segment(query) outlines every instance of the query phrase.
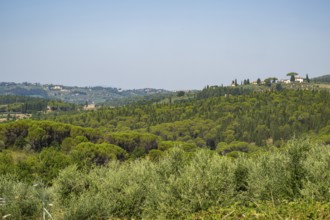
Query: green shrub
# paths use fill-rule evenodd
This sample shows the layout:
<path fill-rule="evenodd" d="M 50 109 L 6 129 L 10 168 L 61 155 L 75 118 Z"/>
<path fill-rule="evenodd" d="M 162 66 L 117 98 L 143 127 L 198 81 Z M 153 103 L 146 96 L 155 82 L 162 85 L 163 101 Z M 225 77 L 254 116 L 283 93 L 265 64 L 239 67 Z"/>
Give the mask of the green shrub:
<path fill-rule="evenodd" d="M 303 187 L 301 193 L 303 195 L 308 199 L 314 199 L 319 201 L 323 201 L 330 202 L 330 150 L 329 145 L 324 145 L 314 144 L 306 158 L 302 163 L 303 169 L 306 173 L 305 172 L 305 177 L 303 181 Z"/>
<path fill-rule="evenodd" d="M 42 197 L 44 193 L 48 194 L 42 190 L 45 188 L 36 187 L 31 184 L 19 181 L 16 177 L 9 175 L 2 175 L 0 178 L 0 196 L 1 200 L 0 209 L 0 216 L 10 215 L 10 219 L 38 219 L 42 214 Z"/>

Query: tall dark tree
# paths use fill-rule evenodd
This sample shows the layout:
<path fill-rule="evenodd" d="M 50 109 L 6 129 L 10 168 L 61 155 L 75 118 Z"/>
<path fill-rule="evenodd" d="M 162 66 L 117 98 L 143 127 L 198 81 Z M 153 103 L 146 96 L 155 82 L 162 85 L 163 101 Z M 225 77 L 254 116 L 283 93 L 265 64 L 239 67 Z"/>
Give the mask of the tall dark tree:
<path fill-rule="evenodd" d="M 290 80 L 291 82 L 295 82 L 295 76 L 293 75 L 291 75 Z"/>
<path fill-rule="evenodd" d="M 261 79 L 259 77 L 257 80 L 257 84 L 260 85 L 261 83 Z"/>

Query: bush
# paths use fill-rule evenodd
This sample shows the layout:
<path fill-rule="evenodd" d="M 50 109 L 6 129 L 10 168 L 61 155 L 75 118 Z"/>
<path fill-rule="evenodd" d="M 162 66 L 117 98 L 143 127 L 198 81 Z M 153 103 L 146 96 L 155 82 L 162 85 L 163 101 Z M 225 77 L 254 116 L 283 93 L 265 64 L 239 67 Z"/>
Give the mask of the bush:
<path fill-rule="evenodd" d="M 0 196 L 1 200 L 0 209 L 0 216 L 10 215 L 10 219 L 38 219 L 42 214 L 42 198 L 43 194 L 48 195 L 48 193 L 44 191 L 43 192 L 44 188 L 40 188 L 24 182 L 18 181 L 16 177 L 9 175 L 2 175 L 0 178 Z"/>
<path fill-rule="evenodd" d="M 330 190 L 329 192 L 330 186 L 330 150 L 328 145 L 322 145 L 314 144 L 306 158 L 302 163 L 303 169 L 306 173 L 305 172 L 305 177 L 303 181 L 303 185 L 301 193 L 305 198 L 312 198 L 318 201 L 323 201 L 330 202 Z"/>

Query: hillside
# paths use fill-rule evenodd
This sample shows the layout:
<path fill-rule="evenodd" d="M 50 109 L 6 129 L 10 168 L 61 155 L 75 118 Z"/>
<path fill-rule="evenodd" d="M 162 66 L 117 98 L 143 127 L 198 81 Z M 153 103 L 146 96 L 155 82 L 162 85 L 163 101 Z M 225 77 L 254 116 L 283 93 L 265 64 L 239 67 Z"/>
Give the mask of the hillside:
<path fill-rule="evenodd" d="M 326 75 L 325 75 L 317 77 L 312 78 L 311 81 L 317 83 L 330 83 L 330 74 Z"/>
<path fill-rule="evenodd" d="M 64 101 L 46 99 L 27 96 L 2 95 L 0 96 L 0 122 L 5 122 L 12 121 L 29 118 L 33 117 L 36 118 L 40 115 L 51 113 L 73 111 L 77 112 L 79 110 L 85 108 L 81 105 L 76 104 L 63 102 Z"/>
<path fill-rule="evenodd" d="M 160 96 L 172 93 L 162 89 L 153 89 L 149 88 L 139 89 L 124 90 L 116 88 L 108 87 L 79 87 L 73 86 L 51 85 L 44 85 L 37 83 L 20 83 L 4 82 L 0 82 L 0 95 L 6 95 L 27 96 L 59 100 L 72 103 L 81 104 L 89 103 L 100 104 L 105 102 L 111 105 L 126 104 L 125 99 L 131 100 L 130 98 L 150 96 Z"/>

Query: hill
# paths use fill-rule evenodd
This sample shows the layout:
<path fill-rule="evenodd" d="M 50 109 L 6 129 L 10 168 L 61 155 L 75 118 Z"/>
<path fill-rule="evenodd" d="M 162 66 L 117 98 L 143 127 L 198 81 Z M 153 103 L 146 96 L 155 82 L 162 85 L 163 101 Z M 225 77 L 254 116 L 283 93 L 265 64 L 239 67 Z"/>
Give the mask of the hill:
<path fill-rule="evenodd" d="M 317 77 L 311 79 L 312 82 L 319 83 L 330 83 L 330 74 L 326 74 L 328 75 L 325 75 Z"/>
<path fill-rule="evenodd" d="M 136 89 L 124 90 L 116 88 L 108 87 L 82 87 L 70 86 L 56 85 L 48 84 L 44 85 L 37 83 L 22 83 L 4 82 L 0 82 L 0 95 L 5 95 L 26 96 L 60 100 L 63 101 L 78 104 L 92 103 L 97 104 L 106 103 L 112 105 L 126 104 L 126 99 L 132 102 L 130 98 L 150 96 L 154 97 L 161 96 L 168 94 L 171 94 L 171 92 L 163 89 L 154 89 L 150 88 Z"/>

